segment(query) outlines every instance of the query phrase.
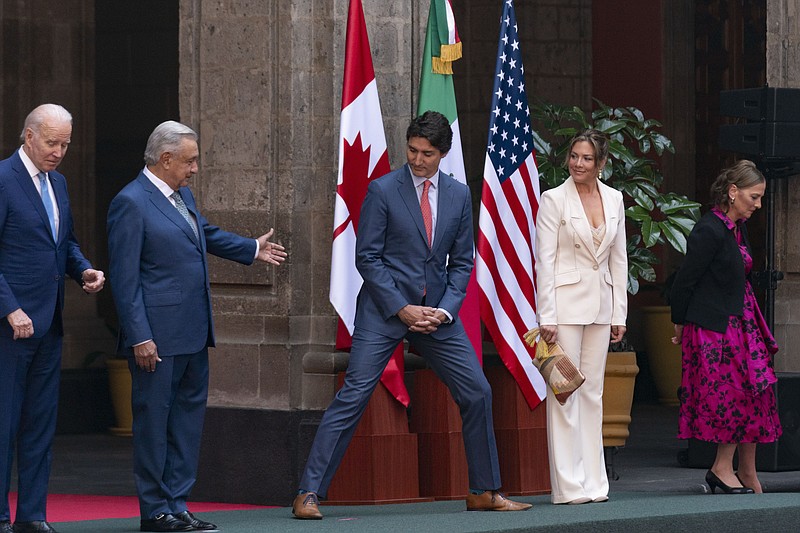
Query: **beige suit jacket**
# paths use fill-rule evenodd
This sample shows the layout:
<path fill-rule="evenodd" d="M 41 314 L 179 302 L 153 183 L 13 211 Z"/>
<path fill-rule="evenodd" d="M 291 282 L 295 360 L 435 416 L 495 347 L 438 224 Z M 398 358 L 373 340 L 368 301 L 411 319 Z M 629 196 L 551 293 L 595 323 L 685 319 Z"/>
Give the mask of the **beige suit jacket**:
<path fill-rule="evenodd" d="M 574 181 L 571 176 L 560 186 L 544 192 L 541 196 L 536 225 L 536 261 L 537 315 L 540 325 L 568 324 L 573 325 L 602 324 L 625 325 L 627 313 L 627 260 L 624 207 L 622 194 L 598 180 L 606 226 L 605 236 L 596 252 L 589 222 L 586 216 Z"/>

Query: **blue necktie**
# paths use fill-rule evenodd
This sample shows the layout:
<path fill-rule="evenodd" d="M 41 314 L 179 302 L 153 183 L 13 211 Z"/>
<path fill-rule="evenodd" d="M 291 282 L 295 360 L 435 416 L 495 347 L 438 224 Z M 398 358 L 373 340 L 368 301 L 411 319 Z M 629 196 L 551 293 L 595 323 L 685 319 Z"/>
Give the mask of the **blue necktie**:
<path fill-rule="evenodd" d="M 175 201 L 175 207 L 183 217 L 188 222 L 194 233 L 197 238 L 199 239 L 198 231 L 196 223 L 193 217 L 189 212 L 187 207 L 184 202 L 179 192 L 175 190 L 175 192 L 169 196 Z"/>
<path fill-rule="evenodd" d="M 39 181 L 42 201 L 50 223 L 51 231 L 54 241 L 57 240 L 56 224 L 55 221 L 54 207 L 52 203 L 48 189 L 48 182 L 45 173 L 41 172 L 37 174 Z"/>

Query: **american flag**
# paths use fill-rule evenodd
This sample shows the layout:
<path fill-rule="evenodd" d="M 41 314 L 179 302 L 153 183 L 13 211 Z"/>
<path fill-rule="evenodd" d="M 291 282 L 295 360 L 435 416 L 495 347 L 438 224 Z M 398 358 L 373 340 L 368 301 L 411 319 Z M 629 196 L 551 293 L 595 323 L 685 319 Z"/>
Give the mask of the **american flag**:
<path fill-rule="evenodd" d="M 500 35 L 495 73 L 479 220 L 477 276 L 481 292 L 481 317 L 504 363 L 515 379 L 530 407 L 534 408 L 546 395 L 545 383 L 532 363 L 534 351 L 523 342 L 522 335 L 536 325 L 534 266 L 535 221 L 540 193 L 539 178 L 533 151 L 533 141 L 518 28 L 512 0 L 505 0 L 500 28 Z"/>

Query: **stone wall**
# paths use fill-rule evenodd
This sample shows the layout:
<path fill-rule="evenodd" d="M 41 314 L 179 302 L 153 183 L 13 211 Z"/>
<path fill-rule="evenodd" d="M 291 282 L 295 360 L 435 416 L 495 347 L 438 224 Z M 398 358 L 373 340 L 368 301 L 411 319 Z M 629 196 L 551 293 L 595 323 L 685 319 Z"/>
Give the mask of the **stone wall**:
<path fill-rule="evenodd" d="M 775 269 L 784 272 L 784 279 L 777 285 L 775 309 L 775 336 L 781 348 L 775 359 L 776 370 L 800 372 L 800 287 L 800 242 L 797 237 L 797 230 L 800 226 L 800 175 L 778 181 L 776 198 L 775 237 L 776 242 Z M 773 87 L 800 88 L 800 0 L 769 0 L 767 4 L 767 84 Z"/>

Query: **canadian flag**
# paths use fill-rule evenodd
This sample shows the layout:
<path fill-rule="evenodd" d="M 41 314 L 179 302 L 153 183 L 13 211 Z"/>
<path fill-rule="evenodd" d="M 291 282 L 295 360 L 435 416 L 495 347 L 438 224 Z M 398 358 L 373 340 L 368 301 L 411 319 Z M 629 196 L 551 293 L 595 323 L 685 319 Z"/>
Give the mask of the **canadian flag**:
<path fill-rule="evenodd" d="M 330 300 L 339 316 L 336 344 L 336 349 L 350 349 L 356 310 L 356 299 L 363 281 L 355 266 L 355 245 L 360 211 L 370 180 L 383 176 L 390 171 L 380 105 L 361 0 L 351 0 L 349 4 L 340 124 L 338 171 L 334 218 L 330 294 Z M 410 399 L 403 380 L 404 367 L 403 345 L 401 341 L 380 380 L 396 399 L 407 406 Z"/>

